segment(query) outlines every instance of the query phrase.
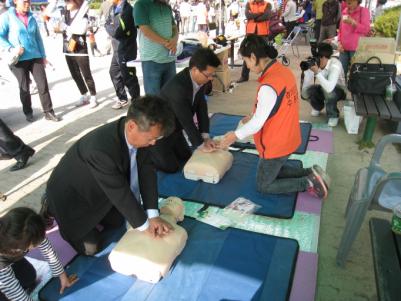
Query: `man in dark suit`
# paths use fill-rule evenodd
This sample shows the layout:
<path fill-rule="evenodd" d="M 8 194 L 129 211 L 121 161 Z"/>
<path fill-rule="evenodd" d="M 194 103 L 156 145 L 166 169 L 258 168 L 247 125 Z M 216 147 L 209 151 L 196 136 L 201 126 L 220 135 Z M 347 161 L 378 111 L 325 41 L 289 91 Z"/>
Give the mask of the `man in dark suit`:
<path fill-rule="evenodd" d="M 181 162 L 187 161 L 191 155 L 191 150 L 187 143 L 182 131 L 185 131 L 193 148 L 201 147 L 205 151 L 212 151 L 216 148 L 216 144 L 209 136 L 209 119 L 207 105 L 205 98 L 204 85 L 215 77 L 216 68 L 220 65 L 220 60 L 212 50 L 203 48 L 196 51 L 191 58 L 189 64 L 189 68 L 184 69 L 164 85 L 159 95 L 169 103 L 176 117 L 175 130 L 171 135 L 160 140 L 152 149 L 155 164 L 157 168 L 163 171 L 172 173 L 177 171 Z M 196 115 L 198 126 L 194 121 L 194 115 Z"/>
<path fill-rule="evenodd" d="M 122 225 L 126 219 L 132 227 L 142 231 L 146 231 L 153 236 L 162 236 L 170 231 L 171 226 L 158 217 L 158 198 L 156 173 L 151 158 L 148 146 L 155 144 L 156 140 L 172 132 L 174 125 L 174 116 L 167 104 L 157 96 L 146 96 L 136 100 L 129 107 L 127 116 L 98 128 L 83 137 L 72 146 L 66 153 L 52 173 L 47 184 L 47 203 L 49 215 L 55 218 L 59 226 L 60 232 L 64 239 L 70 243 L 79 254 L 93 255 L 99 251 L 108 229 L 116 228 Z M 99 231 L 98 224 L 104 227 L 103 231 Z"/>

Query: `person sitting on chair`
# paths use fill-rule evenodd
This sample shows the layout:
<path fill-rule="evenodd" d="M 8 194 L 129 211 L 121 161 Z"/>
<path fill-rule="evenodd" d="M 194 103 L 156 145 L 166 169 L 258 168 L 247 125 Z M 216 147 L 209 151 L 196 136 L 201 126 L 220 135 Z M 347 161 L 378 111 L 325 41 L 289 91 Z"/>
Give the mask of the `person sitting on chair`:
<path fill-rule="evenodd" d="M 339 111 L 337 107 L 337 102 L 340 100 L 344 100 L 346 96 L 346 88 L 343 68 L 341 63 L 338 58 L 332 56 L 333 52 L 333 49 L 331 45 L 326 43 L 320 43 L 317 47 L 317 63 L 309 68 L 315 74 L 315 78 L 318 80 L 318 84 L 312 85 L 308 87 L 304 87 L 302 93 L 303 98 L 309 101 L 312 107 L 311 115 L 315 117 L 320 115 L 321 110 L 326 106 L 326 112 L 328 119 L 328 125 L 332 127 L 337 126 L 339 118 Z"/>
<path fill-rule="evenodd" d="M 159 141 L 152 149 L 155 164 L 158 169 L 163 171 L 172 173 L 177 171 L 181 162 L 185 162 L 190 158 L 192 153 L 182 132 L 184 129 L 193 147 L 197 147 L 202 146 L 204 151 L 214 151 L 216 144 L 209 137 L 209 121 L 207 105 L 205 98 L 205 84 L 214 79 L 216 69 L 220 64 L 220 60 L 212 50 L 203 48 L 196 51 L 192 56 L 189 63 L 189 68 L 186 68 L 179 73 L 162 88 L 160 95 L 165 101 L 169 103 L 175 115 L 176 123 L 175 131 L 169 136 Z M 198 126 L 194 123 L 194 115 L 196 115 Z"/>

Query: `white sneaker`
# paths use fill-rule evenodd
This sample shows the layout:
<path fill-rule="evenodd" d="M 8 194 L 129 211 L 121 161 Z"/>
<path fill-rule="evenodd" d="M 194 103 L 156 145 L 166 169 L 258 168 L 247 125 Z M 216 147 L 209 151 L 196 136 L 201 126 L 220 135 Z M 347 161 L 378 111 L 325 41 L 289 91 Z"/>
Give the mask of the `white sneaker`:
<path fill-rule="evenodd" d="M 89 104 L 89 96 L 87 95 L 82 95 L 78 101 L 75 105 L 77 107 L 79 107 Z"/>
<path fill-rule="evenodd" d="M 112 110 L 113 109 L 117 110 L 122 108 L 128 105 L 128 100 L 123 101 L 117 100 L 115 104 L 112 106 Z"/>
<path fill-rule="evenodd" d="M 337 126 L 339 119 L 340 118 L 329 118 L 328 122 L 328 126 L 333 127 Z"/>
<path fill-rule="evenodd" d="M 318 117 L 320 115 L 320 111 L 313 109 L 311 111 L 311 116 L 316 117 Z"/>
<path fill-rule="evenodd" d="M 92 96 L 91 95 L 90 100 L 89 108 L 94 108 L 98 105 L 97 101 L 96 96 Z"/>

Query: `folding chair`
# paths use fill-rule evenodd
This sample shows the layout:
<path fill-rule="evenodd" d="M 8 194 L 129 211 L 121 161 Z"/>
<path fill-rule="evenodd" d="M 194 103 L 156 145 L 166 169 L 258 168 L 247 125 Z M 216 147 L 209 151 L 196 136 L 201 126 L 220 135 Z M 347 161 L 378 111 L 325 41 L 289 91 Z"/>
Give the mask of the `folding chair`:
<path fill-rule="evenodd" d="M 295 26 L 293 30 L 291 32 L 287 37 L 288 38 L 283 39 L 282 44 L 278 50 L 279 56 L 278 54 L 278 59 L 281 58 L 282 60 L 282 64 L 286 66 L 290 65 L 290 61 L 286 55 L 287 51 L 291 47 L 293 55 L 299 58 L 299 51 L 298 46 L 294 44 L 294 42 L 297 38 L 301 30 L 301 27 L 297 26 Z M 295 45 L 297 52 L 297 54 L 295 54 L 294 47 Z"/>
<path fill-rule="evenodd" d="M 377 209 L 387 211 L 391 210 L 394 206 L 401 202 L 401 172 L 397 172 L 387 173 L 380 165 L 380 160 L 385 146 L 391 143 L 401 144 L 401 135 L 395 134 L 383 136 L 376 147 L 369 166 L 358 170 L 350 195 L 346 210 L 346 223 L 337 254 L 336 262 L 340 266 L 344 266 L 347 257 L 354 241 L 358 233 L 365 216 L 368 210 Z"/>

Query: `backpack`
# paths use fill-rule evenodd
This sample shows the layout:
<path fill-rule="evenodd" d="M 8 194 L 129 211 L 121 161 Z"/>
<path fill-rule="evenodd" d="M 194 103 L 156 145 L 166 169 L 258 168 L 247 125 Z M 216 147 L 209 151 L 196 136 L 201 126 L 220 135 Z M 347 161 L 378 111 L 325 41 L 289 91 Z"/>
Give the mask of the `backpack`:
<path fill-rule="evenodd" d="M 323 14 L 322 21 L 321 19 L 321 24 L 324 26 L 334 25 L 337 24 L 340 11 L 339 1 L 335 0 L 328 0 L 326 1 L 325 1 L 322 8 Z"/>

